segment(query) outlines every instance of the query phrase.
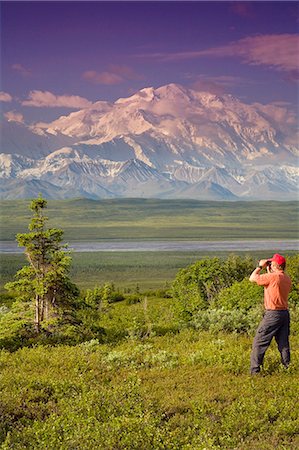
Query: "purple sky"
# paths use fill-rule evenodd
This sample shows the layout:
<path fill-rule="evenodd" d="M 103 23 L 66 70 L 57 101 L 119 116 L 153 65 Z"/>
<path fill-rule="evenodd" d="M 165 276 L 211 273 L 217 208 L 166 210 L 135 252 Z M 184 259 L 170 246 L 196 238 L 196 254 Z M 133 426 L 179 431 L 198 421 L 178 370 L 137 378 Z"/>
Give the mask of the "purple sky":
<path fill-rule="evenodd" d="M 206 90 L 218 93 L 231 93 L 247 103 L 288 102 L 293 109 L 298 109 L 298 3 L 285 1 L 249 2 L 173 2 L 141 2 L 74 2 L 27 2 L 1 1 L 2 76 L 1 85 L 2 113 L 12 120 L 30 122 L 44 120 L 50 120 L 100 100 L 113 101 L 120 97 L 125 97 L 144 87 L 152 86 L 156 87 L 173 82 L 200 90 Z"/>

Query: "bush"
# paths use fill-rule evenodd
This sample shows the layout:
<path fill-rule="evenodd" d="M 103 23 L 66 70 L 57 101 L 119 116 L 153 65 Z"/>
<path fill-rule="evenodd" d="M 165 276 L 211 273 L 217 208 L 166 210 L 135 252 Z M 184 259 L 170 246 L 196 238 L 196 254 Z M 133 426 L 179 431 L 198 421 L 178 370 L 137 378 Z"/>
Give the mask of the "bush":
<path fill-rule="evenodd" d="M 87 305 L 88 305 L 91 307 L 101 309 L 102 299 L 102 289 L 98 287 L 93 288 L 95 289 L 87 289 L 84 299 Z"/>
<path fill-rule="evenodd" d="M 136 304 L 141 302 L 141 299 L 139 295 L 135 294 L 130 294 L 132 295 L 128 295 L 124 298 L 126 298 L 126 303 L 127 305 L 131 305 Z"/>
<path fill-rule="evenodd" d="M 231 286 L 227 288 L 222 289 L 218 295 L 214 305 L 221 307 L 228 310 L 237 309 L 241 309 L 245 311 L 250 309 L 254 307 L 258 304 L 262 304 L 263 296 L 263 289 L 262 287 L 250 282 L 248 279 L 245 279 L 240 282 L 236 282 Z"/>
<path fill-rule="evenodd" d="M 228 310 L 224 308 L 205 310 L 207 311 L 200 311 L 195 314 L 192 320 L 192 324 L 194 328 L 200 331 L 208 331 L 212 333 L 217 333 L 221 331 L 226 332 L 248 333 L 250 334 L 254 333 L 261 318 L 262 313 L 260 307 L 250 308 L 249 311 L 238 309 L 232 310 Z"/>
<path fill-rule="evenodd" d="M 251 258 L 241 258 L 232 254 L 224 261 L 218 258 L 210 258 L 199 261 L 179 271 L 173 285 L 173 296 L 176 301 L 176 308 L 179 316 L 183 321 L 188 322 L 197 311 L 209 308 L 211 306 L 222 289 L 227 288 L 237 281 L 241 281 L 250 274 L 255 266 Z"/>
<path fill-rule="evenodd" d="M 8 307 L 11 306 L 16 299 L 16 296 L 11 293 L 0 293 L 0 306 L 4 306 L 4 305 Z"/>
<path fill-rule="evenodd" d="M 292 288 L 289 297 L 289 302 L 290 306 L 299 306 L 299 254 L 298 254 L 291 257 L 287 257 L 286 259 L 287 263 L 286 267 L 286 271 L 290 277 L 292 281 Z"/>
<path fill-rule="evenodd" d="M 110 283 L 106 283 L 101 287 L 96 287 L 92 290 L 88 289 L 86 292 L 85 299 L 86 303 L 93 307 L 97 306 L 100 310 L 102 306 L 107 306 L 107 304 L 115 303 L 124 300 L 125 298 L 123 294 L 119 292 L 115 291 L 114 285 Z"/>
<path fill-rule="evenodd" d="M 108 300 L 108 302 L 109 304 L 119 302 L 124 300 L 125 299 L 124 295 L 118 292 L 112 292 L 109 297 Z"/>

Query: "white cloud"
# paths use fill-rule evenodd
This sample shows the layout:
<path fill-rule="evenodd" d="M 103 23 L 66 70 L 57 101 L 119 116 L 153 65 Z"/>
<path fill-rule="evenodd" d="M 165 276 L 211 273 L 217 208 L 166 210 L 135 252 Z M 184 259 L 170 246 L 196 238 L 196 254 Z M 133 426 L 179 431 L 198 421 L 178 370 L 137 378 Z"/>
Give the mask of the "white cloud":
<path fill-rule="evenodd" d="M 298 70 L 298 62 L 299 36 L 295 34 L 282 34 L 276 35 L 266 35 L 250 36 L 228 44 L 223 46 L 209 48 L 204 50 L 169 53 L 162 53 L 135 55 L 139 57 L 150 58 L 162 61 L 176 61 L 201 58 L 202 57 L 238 57 L 242 59 L 244 63 L 252 65 L 266 65 L 281 71 L 289 72 Z"/>
<path fill-rule="evenodd" d="M 22 113 L 17 112 L 13 111 L 9 111 L 4 114 L 4 115 L 6 119 L 10 122 L 15 122 L 22 123 L 24 122 L 24 118 Z"/>
<path fill-rule="evenodd" d="M 263 114 L 275 121 L 276 125 L 282 128 L 289 126 L 296 126 L 297 122 L 296 112 L 293 111 L 286 102 L 279 102 L 267 104 L 262 104 L 257 102 L 252 105 L 257 109 Z"/>
<path fill-rule="evenodd" d="M 0 94 L 0 101 L 5 102 L 11 102 L 12 100 L 12 96 L 9 94 L 3 91 L 1 91 Z"/>
<path fill-rule="evenodd" d="M 191 88 L 198 91 L 207 91 L 215 94 L 220 95 L 228 91 L 233 86 L 247 82 L 246 80 L 236 76 L 226 75 L 214 76 L 210 76 L 202 74 L 186 74 L 186 79 L 192 80 Z"/>
<path fill-rule="evenodd" d="M 128 80 L 139 80 L 143 78 L 142 76 L 135 72 L 132 68 L 125 65 L 110 65 L 107 71 L 99 72 L 92 70 L 86 71 L 81 75 L 84 79 L 95 84 L 112 85 L 121 84 Z"/>
<path fill-rule="evenodd" d="M 280 35 L 264 35 L 244 38 L 237 42 L 230 45 L 208 50 L 202 53 L 206 55 L 217 56 L 239 56 L 247 63 L 253 65 L 267 65 L 282 71 L 298 70 L 298 61 L 299 39 L 298 35 L 286 34 L 282 34 Z"/>
<path fill-rule="evenodd" d="M 87 71 L 83 73 L 83 78 L 86 80 L 91 82 L 95 84 L 114 85 L 122 83 L 125 80 L 120 75 L 110 72 L 101 72 L 99 73 L 95 71 Z"/>
<path fill-rule="evenodd" d="M 48 91 L 33 90 L 29 94 L 27 99 L 21 102 L 23 106 L 44 107 L 63 107 L 67 108 L 76 109 L 86 108 L 92 105 L 92 102 L 84 98 L 79 96 L 69 95 L 56 95 Z"/>

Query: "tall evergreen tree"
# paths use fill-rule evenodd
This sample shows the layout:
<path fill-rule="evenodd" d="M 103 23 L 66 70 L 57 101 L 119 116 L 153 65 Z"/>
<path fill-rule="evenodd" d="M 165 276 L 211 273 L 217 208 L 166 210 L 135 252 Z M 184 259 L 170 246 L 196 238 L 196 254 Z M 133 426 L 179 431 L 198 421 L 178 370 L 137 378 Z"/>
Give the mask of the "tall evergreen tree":
<path fill-rule="evenodd" d="M 34 302 L 35 308 L 34 323 L 36 332 L 40 333 L 43 322 L 55 317 L 69 309 L 73 301 L 79 294 L 78 288 L 69 280 L 69 270 L 71 262 L 71 258 L 66 249 L 66 245 L 62 245 L 63 230 L 54 228 L 47 228 L 46 224 L 49 218 L 44 215 L 44 211 L 47 206 L 47 201 L 40 196 L 31 202 L 30 206 L 33 216 L 29 225 L 29 233 L 17 234 L 16 238 L 18 245 L 25 248 L 25 254 L 29 263 L 16 273 L 14 282 L 6 283 L 6 289 L 15 291 L 22 300 Z"/>

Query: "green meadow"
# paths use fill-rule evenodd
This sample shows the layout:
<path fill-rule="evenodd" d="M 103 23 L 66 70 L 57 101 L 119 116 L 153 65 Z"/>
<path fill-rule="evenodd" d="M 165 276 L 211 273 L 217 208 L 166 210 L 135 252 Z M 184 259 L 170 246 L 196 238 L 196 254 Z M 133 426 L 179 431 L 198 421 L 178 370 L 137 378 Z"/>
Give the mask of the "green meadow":
<path fill-rule="evenodd" d="M 179 251 L 156 251 L 152 252 L 92 252 L 72 253 L 71 279 L 82 289 L 92 288 L 107 282 L 114 283 L 117 288 L 121 289 L 133 289 L 148 290 L 163 289 L 167 285 L 171 284 L 175 276 L 179 270 L 201 259 L 216 256 L 222 258 L 228 257 L 229 252 L 224 251 L 218 252 L 205 252 L 197 251 L 193 252 Z M 23 254 L 0 254 L 0 263 L 1 267 L 0 280 L 0 291 L 4 291 L 4 284 L 12 279 L 14 275 L 25 263 L 25 258 Z M 252 252 L 241 252 L 233 252 L 243 257 L 250 256 L 257 261 L 265 256 L 265 252 L 260 251 Z M 286 256 L 296 254 L 296 250 L 283 252 Z M 267 256 L 273 254 L 274 250 L 267 251 Z"/>
<path fill-rule="evenodd" d="M 50 219 L 49 225 L 61 228 L 65 231 L 65 239 L 71 241 L 121 240 L 180 239 L 189 239 L 204 240 L 261 238 L 294 239 L 298 237 L 298 202 L 276 202 L 272 201 L 252 202 L 216 202 L 189 200 L 126 199 L 110 200 L 86 200 L 49 201 L 47 212 Z M 30 213 L 27 200 L 0 201 L 1 233 L 1 240 L 14 240 L 16 233 L 23 232 L 27 229 Z"/>
<path fill-rule="evenodd" d="M 278 353 L 274 342 L 266 355 L 263 375 L 252 377 L 248 374 L 252 335 L 223 332 L 216 329 L 208 332 L 191 329 L 179 329 L 174 317 L 172 299 L 148 298 L 137 304 L 116 303 L 101 320 L 107 332 L 102 338 L 89 340 L 76 345 L 41 345 L 30 348 L 22 348 L 12 353 L 4 350 L 0 351 L 1 384 L 0 411 L 1 415 L 0 434 L 0 446 L 2 450 L 44 449 L 53 450 L 206 450 L 269 450 L 278 449 L 293 450 L 299 447 L 298 371 L 299 359 L 299 334 L 291 334 L 292 366 L 286 371 L 280 366 Z"/>
<path fill-rule="evenodd" d="M 262 373 L 253 377 L 249 375 L 249 361 L 253 336 L 262 314 L 262 287 L 248 309 L 227 309 L 210 305 L 207 309 L 199 310 L 192 323 L 182 322 L 171 286 L 180 270 L 196 262 L 218 257 L 225 262 L 229 252 L 172 251 L 136 252 L 101 252 L 73 253 L 70 277 L 81 290 L 73 322 L 62 323 L 62 330 L 40 336 L 39 340 L 31 336 L 28 321 L 33 313 L 29 306 L 13 303 L 14 297 L 4 293 L 4 286 L 26 262 L 23 254 L 0 254 L 1 271 L 0 288 L 0 422 L 0 450 L 250 450 L 291 450 L 299 448 L 299 369 L 298 251 L 285 251 L 294 283 L 291 308 L 291 366 L 286 370 L 282 367 L 275 342 L 268 348 Z M 120 239 L 246 239 L 251 238 L 294 239 L 298 237 L 298 215 L 296 202 L 240 202 L 232 203 L 184 201 L 141 200 L 73 201 L 50 202 L 47 212 L 51 226 L 64 229 L 66 241 L 90 241 Z M 2 240 L 13 240 L 16 233 L 26 231 L 30 216 L 27 201 L 1 202 Z M 109 303 L 96 299 L 94 288 L 111 282 L 123 299 Z M 236 305 L 241 305 L 249 284 L 246 269 L 246 279 L 227 292 L 226 298 L 236 294 Z M 274 252 L 244 252 L 240 248 L 238 264 L 250 257 L 255 261 Z M 87 304 L 87 298 L 94 300 Z"/>

